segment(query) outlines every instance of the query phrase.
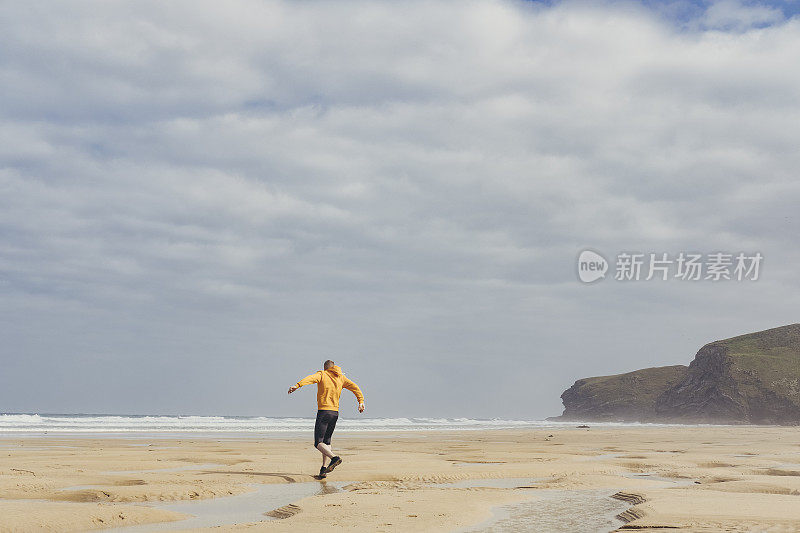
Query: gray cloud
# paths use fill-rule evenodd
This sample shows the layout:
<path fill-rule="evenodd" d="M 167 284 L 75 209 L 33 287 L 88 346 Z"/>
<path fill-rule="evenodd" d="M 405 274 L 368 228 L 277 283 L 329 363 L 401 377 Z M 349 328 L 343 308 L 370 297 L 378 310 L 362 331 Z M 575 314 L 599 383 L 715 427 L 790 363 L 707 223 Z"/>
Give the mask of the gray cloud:
<path fill-rule="evenodd" d="M 690 26 L 678 28 L 658 14 L 627 5 L 414 2 L 118 2 L 5 4 L 0 11 L 0 320 L 4 372 L 0 373 L 0 411 L 301 414 L 313 406 L 285 399 L 285 387 L 332 356 L 366 389 L 372 416 L 413 415 L 540 417 L 560 412 L 559 393 L 579 376 L 687 361 L 701 344 L 714 339 L 798 320 L 787 296 L 799 287 L 795 277 L 800 120 L 800 26 L 796 19 L 782 20 L 775 11 L 725 2 L 713 4 Z M 587 245 L 603 251 L 761 251 L 766 257 L 763 279 L 753 284 L 578 284 L 573 271 L 576 254 Z"/>

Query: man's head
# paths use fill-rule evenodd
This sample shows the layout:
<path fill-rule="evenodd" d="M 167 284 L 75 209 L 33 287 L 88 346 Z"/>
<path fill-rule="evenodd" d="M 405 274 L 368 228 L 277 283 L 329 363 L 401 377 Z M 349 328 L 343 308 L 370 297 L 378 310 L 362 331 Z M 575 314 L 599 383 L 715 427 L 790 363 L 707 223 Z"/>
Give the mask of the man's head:
<path fill-rule="evenodd" d="M 326 360 L 324 363 L 324 370 L 327 370 L 335 365 L 334 361 L 330 360 Z"/>

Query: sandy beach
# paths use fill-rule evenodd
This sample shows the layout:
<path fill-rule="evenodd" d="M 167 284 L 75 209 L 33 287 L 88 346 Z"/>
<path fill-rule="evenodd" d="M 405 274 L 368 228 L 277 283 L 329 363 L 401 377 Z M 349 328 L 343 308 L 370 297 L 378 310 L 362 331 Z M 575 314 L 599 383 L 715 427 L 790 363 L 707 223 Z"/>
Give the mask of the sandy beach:
<path fill-rule="evenodd" d="M 667 427 L 562 429 L 554 430 L 452 431 L 393 433 L 364 432 L 338 435 L 335 443 L 345 462 L 323 482 L 314 479 L 319 455 L 304 438 L 226 438 L 189 436 L 179 439 L 141 438 L 69 438 L 50 436 L 0 439 L 0 531 L 78 531 L 144 524 L 153 531 L 157 522 L 179 521 L 192 514 L 166 509 L 167 504 L 196 500 L 224 502 L 224 498 L 255 493 L 261 487 L 290 499 L 276 508 L 256 508 L 258 519 L 243 513 L 244 519 L 212 530 L 299 531 L 323 527 L 335 530 L 386 531 L 454 531 L 485 528 L 510 514 L 537 531 L 536 524 L 550 521 L 585 523 L 591 513 L 580 502 L 586 493 L 618 506 L 628 523 L 610 517 L 609 528 L 676 528 L 694 531 L 800 531 L 800 437 L 795 427 Z M 553 517 L 553 506 L 536 503 L 559 500 L 566 502 Z M 289 491 L 302 489 L 313 493 L 293 499 Z"/>

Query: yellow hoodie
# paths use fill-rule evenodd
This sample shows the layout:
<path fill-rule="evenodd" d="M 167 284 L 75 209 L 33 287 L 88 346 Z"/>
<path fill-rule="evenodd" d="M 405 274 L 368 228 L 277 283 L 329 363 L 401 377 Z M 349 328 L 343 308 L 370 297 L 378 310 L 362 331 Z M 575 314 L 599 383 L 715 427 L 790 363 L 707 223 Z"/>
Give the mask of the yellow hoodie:
<path fill-rule="evenodd" d="M 302 379 L 296 385 L 298 388 L 312 383 L 317 383 L 318 388 L 317 393 L 317 402 L 319 410 L 329 410 L 338 411 L 340 398 L 343 387 L 354 393 L 359 403 L 363 403 L 364 399 L 363 395 L 359 387 L 345 376 L 339 367 L 335 365 L 326 370 L 317 372 Z"/>

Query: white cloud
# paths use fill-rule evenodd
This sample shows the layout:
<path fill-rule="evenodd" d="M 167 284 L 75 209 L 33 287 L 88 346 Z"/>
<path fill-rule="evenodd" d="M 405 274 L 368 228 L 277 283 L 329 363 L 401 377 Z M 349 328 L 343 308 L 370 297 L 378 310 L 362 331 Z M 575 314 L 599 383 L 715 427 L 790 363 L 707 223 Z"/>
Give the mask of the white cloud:
<path fill-rule="evenodd" d="M 773 24 L 784 19 L 782 13 L 778 8 L 752 3 L 746 3 L 739 0 L 718 0 L 711 3 L 705 12 L 701 22 L 705 28 L 726 30 L 743 31 L 751 28 Z"/>

